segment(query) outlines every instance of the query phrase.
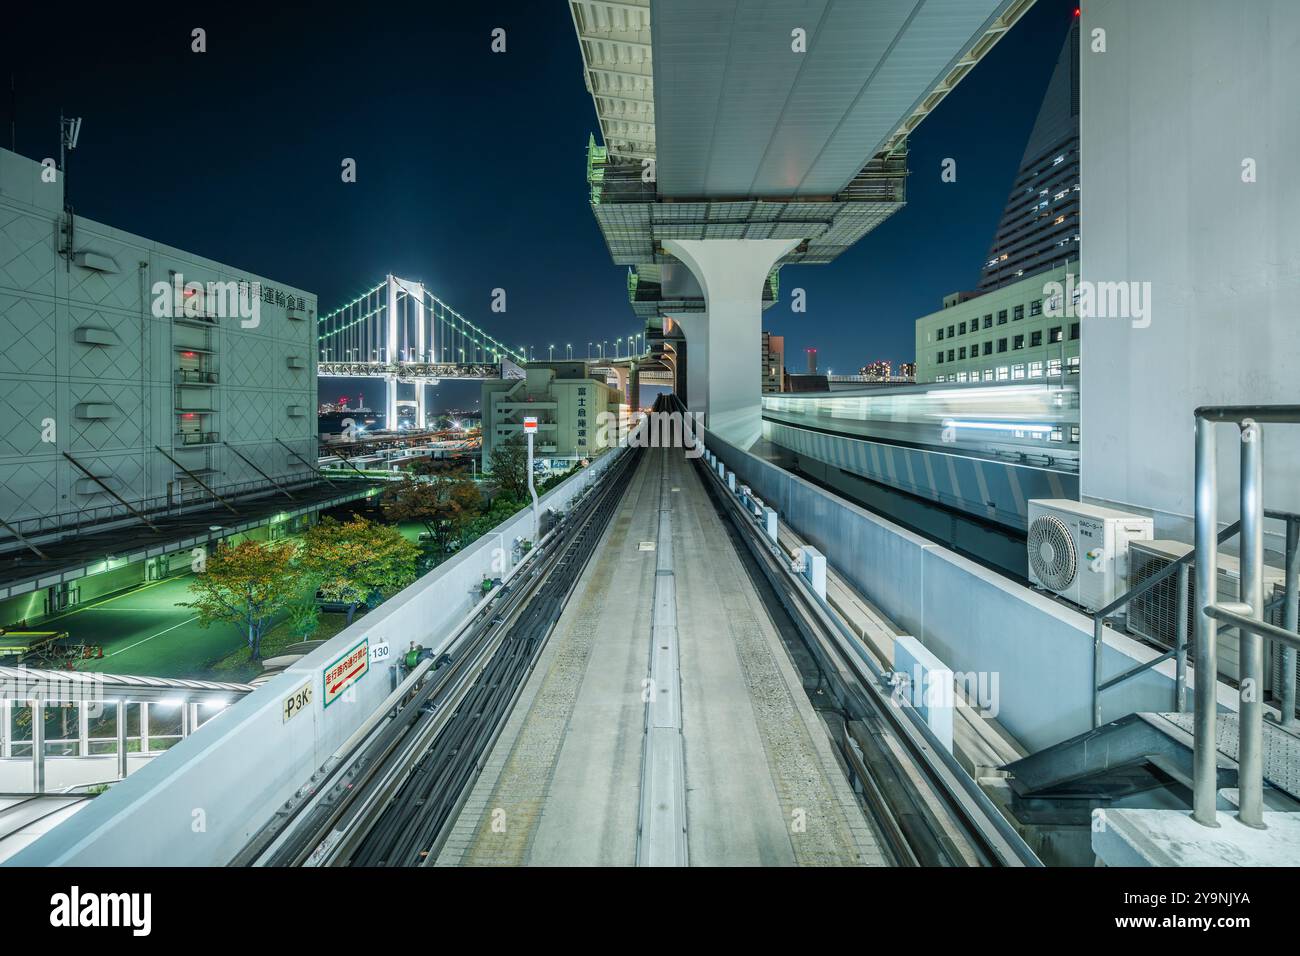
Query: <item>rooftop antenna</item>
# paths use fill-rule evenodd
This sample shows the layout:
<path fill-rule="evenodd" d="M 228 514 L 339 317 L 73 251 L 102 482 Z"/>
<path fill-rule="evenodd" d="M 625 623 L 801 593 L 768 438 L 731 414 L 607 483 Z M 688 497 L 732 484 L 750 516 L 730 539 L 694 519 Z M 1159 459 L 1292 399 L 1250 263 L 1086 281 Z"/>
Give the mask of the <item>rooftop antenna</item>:
<path fill-rule="evenodd" d="M 66 225 L 67 243 L 65 252 L 69 270 L 74 251 L 74 230 L 75 226 L 74 211 L 68 199 L 67 163 L 66 154 L 77 147 L 82 122 L 81 118 L 65 118 L 61 110 L 60 117 L 60 171 L 63 175 L 64 209 L 68 216 Z"/>

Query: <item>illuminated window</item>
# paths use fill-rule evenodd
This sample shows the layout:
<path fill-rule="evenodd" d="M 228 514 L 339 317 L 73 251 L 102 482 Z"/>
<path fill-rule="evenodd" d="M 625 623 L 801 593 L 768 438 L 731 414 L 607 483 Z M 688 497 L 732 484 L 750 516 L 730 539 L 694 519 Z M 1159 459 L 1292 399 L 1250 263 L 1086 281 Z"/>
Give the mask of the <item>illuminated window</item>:
<path fill-rule="evenodd" d="M 992 381 L 994 377 L 994 371 L 991 369 L 985 369 L 983 373 L 983 381 Z"/>
<path fill-rule="evenodd" d="M 1043 376 L 1044 363 L 1040 361 L 1029 362 L 1028 372 L 1029 378 L 1039 378 Z"/>
<path fill-rule="evenodd" d="M 1008 379 L 1009 368 L 1005 366 L 1001 366 L 996 369 L 996 380 L 1000 381 L 1004 381 Z"/>
<path fill-rule="evenodd" d="M 1017 364 L 1012 367 L 1012 380 L 1018 380 L 1026 378 L 1026 366 L 1023 364 Z"/>
<path fill-rule="evenodd" d="M 1063 331 L 1061 327 L 1054 327 L 1049 330 L 1049 337 L 1048 341 L 1051 343 L 1058 343 L 1062 341 L 1063 337 Z"/>

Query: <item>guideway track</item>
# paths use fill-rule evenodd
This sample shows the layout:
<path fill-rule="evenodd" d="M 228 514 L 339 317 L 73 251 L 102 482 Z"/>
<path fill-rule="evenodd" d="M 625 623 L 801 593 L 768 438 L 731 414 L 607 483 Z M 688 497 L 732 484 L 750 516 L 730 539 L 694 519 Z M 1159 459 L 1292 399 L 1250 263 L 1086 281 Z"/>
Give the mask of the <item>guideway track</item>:
<path fill-rule="evenodd" d="M 300 794 L 282 809 L 233 862 L 237 865 L 413 866 L 431 862 L 534 663 L 636 469 L 641 450 L 631 447 L 538 545 L 538 552 L 469 625 L 439 662 L 423 661 L 386 703 L 387 720 L 358 731 Z"/>

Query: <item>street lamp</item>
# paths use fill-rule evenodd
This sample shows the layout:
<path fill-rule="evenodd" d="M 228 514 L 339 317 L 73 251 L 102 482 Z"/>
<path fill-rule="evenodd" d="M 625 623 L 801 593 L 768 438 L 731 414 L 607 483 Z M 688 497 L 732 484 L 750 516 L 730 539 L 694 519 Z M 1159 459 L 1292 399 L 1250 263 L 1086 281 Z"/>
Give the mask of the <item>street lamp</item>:
<path fill-rule="evenodd" d="M 573 358 L 572 343 L 566 343 L 566 358 L 571 360 Z"/>
<path fill-rule="evenodd" d="M 548 346 L 548 361 L 553 361 L 553 355 L 555 346 L 552 344 Z"/>

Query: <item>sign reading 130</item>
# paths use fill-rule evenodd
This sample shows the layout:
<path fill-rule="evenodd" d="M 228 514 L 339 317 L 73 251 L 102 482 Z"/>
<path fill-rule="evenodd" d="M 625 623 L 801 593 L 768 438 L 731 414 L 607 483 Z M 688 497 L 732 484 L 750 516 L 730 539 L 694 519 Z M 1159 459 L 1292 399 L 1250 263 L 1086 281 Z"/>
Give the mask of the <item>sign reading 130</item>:
<path fill-rule="evenodd" d="M 379 663 L 389 658 L 390 654 L 390 650 L 389 645 L 385 642 L 370 644 L 370 661 L 373 663 Z"/>

